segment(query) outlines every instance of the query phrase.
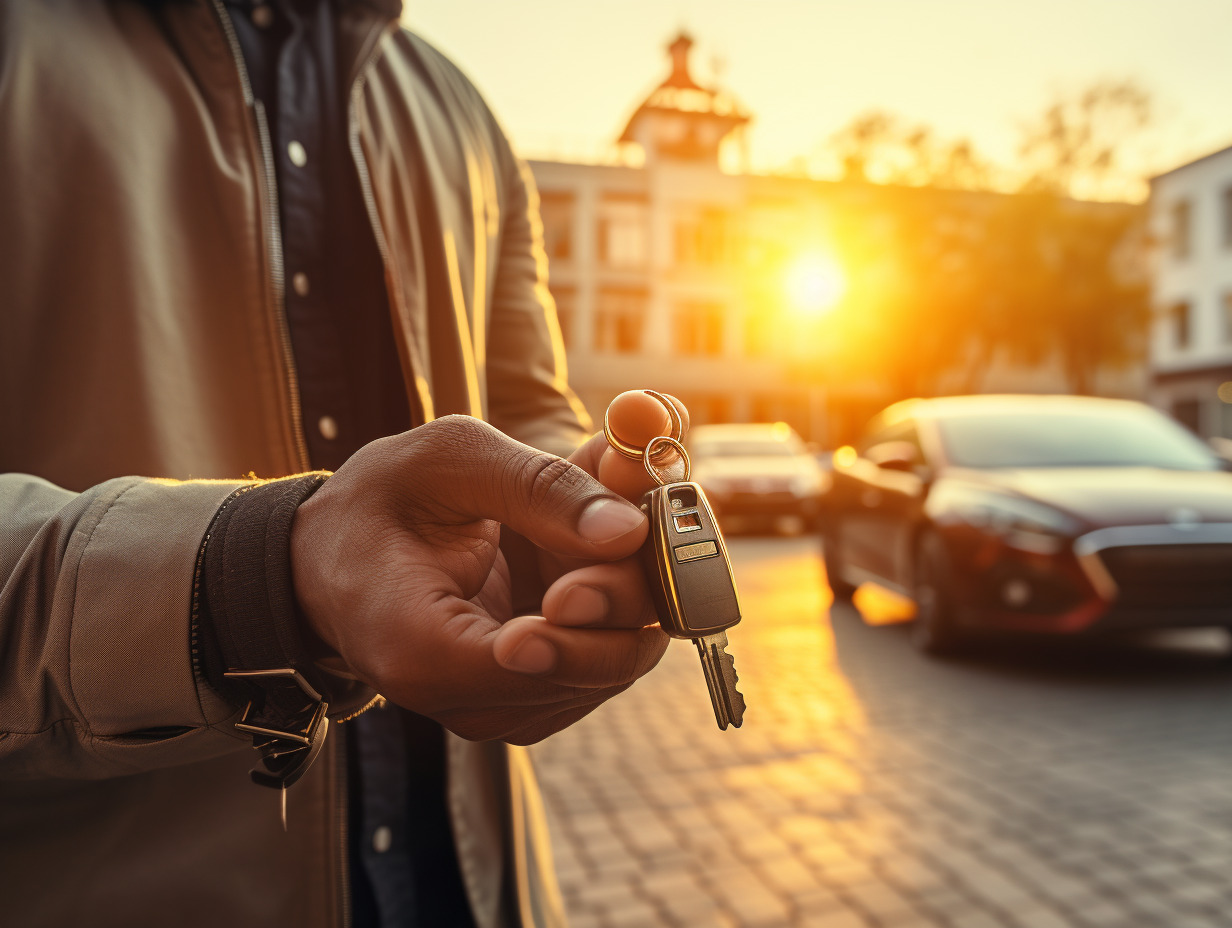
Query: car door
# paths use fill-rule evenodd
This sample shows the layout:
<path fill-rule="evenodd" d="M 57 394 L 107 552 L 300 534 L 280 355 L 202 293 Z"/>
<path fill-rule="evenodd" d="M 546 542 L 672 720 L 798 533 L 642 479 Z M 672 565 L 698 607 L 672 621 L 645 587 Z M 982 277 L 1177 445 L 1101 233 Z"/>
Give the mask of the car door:
<path fill-rule="evenodd" d="M 848 563 L 863 568 L 892 586 L 906 588 L 909 582 L 911 537 L 927 492 L 927 470 L 917 428 L 912 421 L 897 423 L 871 434 L 857 449 L 858 458 L 849 469 L 856 483 L 850 497 L 849 519 L 844 538 L 849 546 Z"/>

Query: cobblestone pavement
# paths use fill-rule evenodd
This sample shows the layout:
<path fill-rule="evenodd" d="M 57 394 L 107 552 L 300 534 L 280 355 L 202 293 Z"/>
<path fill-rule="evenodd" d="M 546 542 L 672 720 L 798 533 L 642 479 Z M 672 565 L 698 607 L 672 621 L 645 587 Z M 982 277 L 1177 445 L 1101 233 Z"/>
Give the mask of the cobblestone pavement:
<path fill-rule="evenodd" d="M 574 928 L 785 926 L 908 928 L 1229 928 L 1232 923 L 1232 673 L 1222 632 L 1175 633 L 1130 643 L 989 644 L 960 661 L 933 662 L 913 652 L 902 624 L 867 624 L 902 616 L 903 605 L 862 590 L 854 607 L 833 609 L 815 545 L 810 539 L 731 538 L 746 619 L 730 636 L 749 710 L 742 730 L 717 731 L 694 648 L 674 641 L 660 667 L 625 694 L 535 749 L 552 827 L 558 870 Z"/>

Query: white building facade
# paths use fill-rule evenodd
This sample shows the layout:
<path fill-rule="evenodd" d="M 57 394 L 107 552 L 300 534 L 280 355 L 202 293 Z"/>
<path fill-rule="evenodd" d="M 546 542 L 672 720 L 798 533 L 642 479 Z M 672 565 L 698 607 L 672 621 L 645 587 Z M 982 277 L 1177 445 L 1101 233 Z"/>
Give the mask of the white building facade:
<path fill-rule="evenodd" d="M 1152 402 L 1202 436 L 1232 438 L 1232 148 L 1224 149 L 1152 179 L 1150 202 L 1151 237 L 1156 246 L 1152 280 L 1152 302 L 1155 314 L 1150 341 Z"/>

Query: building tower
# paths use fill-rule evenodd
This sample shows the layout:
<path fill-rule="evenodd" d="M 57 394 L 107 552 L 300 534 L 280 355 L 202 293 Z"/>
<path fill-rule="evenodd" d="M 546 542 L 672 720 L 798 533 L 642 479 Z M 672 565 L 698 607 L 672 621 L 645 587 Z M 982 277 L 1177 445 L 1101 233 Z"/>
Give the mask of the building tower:
<path fill-rule="evenodd" d="M 717 168 L 720 144 L 729 133 L 749 122 L 749 117 L 731 94 L 699 85 L 690 74 L 689 57 L 694 42 L 683 30 L 668 47 L 672 62 L 671 74 L 634 112 L 619 139 L 619 143 L 636 143 L 643 149 L 648 164 L 660 159 L 709 164 Z"/>

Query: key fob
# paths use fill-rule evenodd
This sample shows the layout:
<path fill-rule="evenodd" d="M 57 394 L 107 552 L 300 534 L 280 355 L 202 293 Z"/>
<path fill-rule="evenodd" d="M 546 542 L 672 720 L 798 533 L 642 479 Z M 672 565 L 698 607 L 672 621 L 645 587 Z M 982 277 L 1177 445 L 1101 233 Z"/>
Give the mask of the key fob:
<path fill-rule="evenodd" d="M 693 482 L 675 482 L 655 487 L 642 498 L 641 507 L 648 517 L 650 529 L 641 552 L 662 628 L 672 637 L 694 639 L 713 635 L 735 626 L 741 619 L 739 600 L 724 540 L 701 486 Z"/>

